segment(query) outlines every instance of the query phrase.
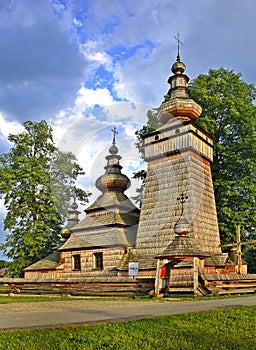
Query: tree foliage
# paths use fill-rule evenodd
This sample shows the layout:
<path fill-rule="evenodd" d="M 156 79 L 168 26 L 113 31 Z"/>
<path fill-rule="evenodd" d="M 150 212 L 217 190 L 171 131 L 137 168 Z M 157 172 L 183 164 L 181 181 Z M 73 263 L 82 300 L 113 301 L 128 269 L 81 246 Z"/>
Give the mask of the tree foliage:
<path fill-rule="evenodd" d="M 7 262 L 5 260 L 0 260 L 0 269 L 4 268 L 5 266 L 6 268 Z"/>
<path fill-rule="evenodd" d="M 89 193 L 75 188 L 75 181 L 83 169 L 77 164 L 75 156 L 71 153 L 60 152 L 53 143 L 52 130 L 45 121 L 37 122 L 28 121 L 23 124 L 24 132 L 16 135 L 9 135 L 9 140 L 13 145 L 9 152 L 0 156 L 0 192 L 4 200 L 4 204 L 7 212 L 4 222 L 4 229 L 9 231 L 4 244 L 0 246 L 6 257 L 12 260 L 9 267 L 11 275 L 21 276 L 24 268 L 51 253 L 53 248 L 58 244 L 60 239 L 59 235 L 60 227 L 65 221 L 70 198 L 78 192 L 80 200 L 86 202 Z"/>
<path fill-rule="evenodd" d="M 143 125 L 141 129 L 140 129 L 135 132 L 136 138 L 137 136 L 136 146 L 139 151 L 141 155 L 142 159 L 144 159 L 144 137 L 149 133 L 155 130 L 162 125 L 158 120 L 157 118 L 158 108 L 153 108 L 147 111 L 147 124 Z"/>
<path fill-rule="evenodd" d="M 214 136 L 214 160 L 212 166 L 212 171 L 221 237 L 223 242 L 234 241 L 235 231 L 235 226 L 239 224 L 242 229 L 243 239 L 249 239 L 254 238 L 256 225 L 255 199 L 256 189 L 256 108 L 253 102 L 256 96 L 256 89 L 253 84 L 248 84 L 241 79 L 241 74 L 237 74 L 232 70 L 227 70 L 221 68 L 217 70 L 211 69 L 208 75 L 200 75 L 190 83 L 190 96 L 194 99 L 202 106 L 203 110 L 202 114 L 197 122 L 201 127 L 209 133 Z"/>
<path fill-rule="evenodd" d="M 256 165 L 255 161 L 256 155 L 256 108 L 254 104 L 256 93 L 254 85 L 248 84 L 241 79 L 241 74 L 237 74 L 232 70 L 221 68 L 217 70 L 210 69 L 208 75 L 200 75 L 189 84 L 190 96 L 202 106 L 203 112 L 196 123 L 214 137 L 214 158 L 212 166 L 212 173 L 221 238 L 223 243 L 235 242 L 235 225 L 241 225 L 242 240 L 255 239 L 256 217 L 255 205 L 256 183 Z M 139 150 L 142 150 L 142 140 L 146 133 L 156 128 L 157 124 L 157 108 L 147 113 L 150 117 L 148 124 L 137 132 Z M 252 247 L 249 252 L 252 254 Z"/>

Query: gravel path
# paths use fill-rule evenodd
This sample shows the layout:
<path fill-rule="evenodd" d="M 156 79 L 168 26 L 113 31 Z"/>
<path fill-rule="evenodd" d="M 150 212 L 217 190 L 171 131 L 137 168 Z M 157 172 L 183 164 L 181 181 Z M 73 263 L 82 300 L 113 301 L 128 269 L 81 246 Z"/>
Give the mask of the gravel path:
<path fill-rule="evenodd" d="M 135 319 L 148 318 L 174 314 L 202 311 L 222 307 L 230 307 L 250 305 L 256 305 L 256 296 L 229 298 L 224 299 L 196 301 L 184 301 L 156 300 L 146 301 L 136 300 L 132 301 L 122 300 L 76 300 L 60 301 L 2 304 L 0 310 L 0 329 L 4 330 L 11 329 L 41 328 L 48 327 L 64 326 L 102 322 L 111 322 Z"/>

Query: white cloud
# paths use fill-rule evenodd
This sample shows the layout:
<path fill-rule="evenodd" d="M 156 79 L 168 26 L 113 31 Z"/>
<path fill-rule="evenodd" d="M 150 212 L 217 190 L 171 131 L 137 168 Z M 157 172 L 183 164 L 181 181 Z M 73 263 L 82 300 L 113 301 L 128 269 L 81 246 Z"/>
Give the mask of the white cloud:
<path fill-rule="evenodd" d="M 82 53 L 86 59 L 97 63 L 100 64 L 106 65 L 110 65 L 111 61 L 110 57 L 105 53 L 107 52 L 102 51 L 101 46 L 100 48 L 101 43 L 97 41 L 94 41 L 90 40 L 85 43 L 86 44 L 80 45 L 81 54 Z"/>
<path fill-rule="evenodd" d="M 152 108 L 152 106 L 150 105 L 140 103 L 126 102 L 119 102 L 121 103 L 116 103 L 111 105 L 107 105 L 103 108 L 105 112 L 108 116 L 108 119 L 114 121 L 119 121 L 121 124 L 123 120 L 124 122 L 125 120 L 125 125 L 127 125 L 127 123 L 135 124 L 139 127 L 140 127 L 145 124 L 147 120 L 146 115 L 148 110 Z"/>
<path fill-rule="evenodd" d="M 53 133 L 55 141 L 61 149 L 69 151 L 75 154 L 77 154 L 84 143 L 92 135 L 100 129 L 105 127 L 108 123 L 97 120 L 96 116 L 89 112 L 85 113 L 87 109 L 93 108 L 96 104 L 102 107 L 111 105 L 116 103 L 107 88 L 94 90 L 81 87 L 78 91 L 73 107 L 66 110 L 61 110 L 56 116 L 56 118 L 51 120 L 53 127 Z"/>
<path fill-rule="evenodd" d="M 83 25 L 83 23 L 75 17 L 74 16 L 73 23 L 76 27 L 82 27 Z"/>
<path fill-rule="evenodd" d="M 114 103 L 116 104 L 101 106 L 100 113 L 104 117 L 103 120 L 98 119 L 97 110 L 96 110 L 84 115 L 82 112 L 83 108 L 79 109 L 75 105 L 73 110 L 60 113 L 58 118 L 54 123 L 53 128 L 54 134 L 54 138 L 60 148 L 64 150 L 68 150 L 75 154 L 78 154 L 85 143 L 89 140 L 108 128 L 111 127 L 116 126 L 123 129 L 123 133 L 120 137 L 120 140 L 128 137 L 135 140 L 135 131 L 141 128 L 146 121 L 146 113 L 150 106 L 140 104 L 120 103 Z M 109 141 L 111 133 L 102 137 L 103 142 L 105 139 Z M 84 108 L 89 107 L 85 103 Z"/>
<path fill-rule="evenodd" d="M 2 113 L 0 113 L 0 132 L 2 136 L 2 138 L 6 141 L 8 141 L 8 138 L 9 134 L 17 134 L 23 131 L 24 129 L 22 125 L 19 122 L 15 121 L 7 121 Z"/>
<path fill-rule="evenodd" d="M 96 90 L 88 89 L 82 86 L 78 92 L 75 104 L 80 110 L 84 110 L 89 107 L 92 107 L 96 105 L 105 106 L 110 105 L 115 103 L 115 102 L 110 92 L 107 88 L 102 88 L 104 89 L 97 88 Z"/>

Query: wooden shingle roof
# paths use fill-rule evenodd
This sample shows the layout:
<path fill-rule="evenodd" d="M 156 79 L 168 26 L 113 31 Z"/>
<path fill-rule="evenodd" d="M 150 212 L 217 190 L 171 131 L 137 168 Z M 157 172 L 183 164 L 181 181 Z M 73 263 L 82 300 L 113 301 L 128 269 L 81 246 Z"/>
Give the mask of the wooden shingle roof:
<path fill-rule="evenodd" d="M 209 254 L 204 252 L 193 244 L 190 237 L 187 235 L 179 235 L 175 237 L 175 238 L 167 248 L 159 254 L 156 258 L 160 258 L 183 257 L 194 257 L 205 258 L 209 256 Z"/>
<path fill-rule="evenodd" d="M 50 270 L 55 269 L 58 267 L 59 263 L 60 254 L 58 251 L 54 251 L 53 253 L 41 260 L 25 268 L 24 271 L 37 270 Z"/>
<path fill-rule="evenodd" d="M 130 212 L 136 210 L 134 211 L 140 212 L 128 198 L 125 194 L 119 191 L 107 191 L 100 195 L 94 203 L 85 210 L 87 214 L 88 213 L 92 211 L 103 209 L 113 208 L 117 207 L 122 209 L 120 211 Z"/>
<path fill-rule="evenodd" d="M 224 253 L 217 255 L 213 255 L 204 260 L 206 261 L 205 262 L 204 265 L 207 266 L 212 266 L 221 267 L 229 265 L 230 266 L 234 266 L 235 264 L 229 258 L 229 257 L 228 253 Z"/>
<path fill-rule="evenodd" d="M 116 225 L 128 226 L 132 227 L 138 225 L 139 216 L 138 215 L 134 215 L 131 213 L 121 213 L 108 211 L 104 211 L 104 212 L 97 214 L 99 215 L 91 216 L 87 215 L 86 218 L 72 228 L 72 232 L 75 232 L 83 230 L 89 230 L 93 229 L 97 227 L 111 226 Z"/>
<path fill-rule="evenodd" d="M 61 251 L 65 250 L 78 249 L 90 249 L 94 247 L 99 247 L 104 248 L 111 247 L 122 246 L 126 247 L 135 245 L 136 237 L 136 232 L 137 232 L 136 228 L 128 228 L 126 229 L 114 227 L 109 228 L 105 228 L 104 231 L 102 227 L 86 234 L 82 232 L 80 233 L 72 233 L 70 237 L 59 249 Z"/>

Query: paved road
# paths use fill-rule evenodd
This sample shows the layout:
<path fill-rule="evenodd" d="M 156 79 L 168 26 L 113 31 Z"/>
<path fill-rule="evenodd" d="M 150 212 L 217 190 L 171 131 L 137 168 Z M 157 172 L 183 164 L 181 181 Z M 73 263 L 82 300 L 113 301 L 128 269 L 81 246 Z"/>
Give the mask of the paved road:
<path fill-rule="evenodd" d="M 216 308 L 241 306 L 250 305 L 256 305 L 256 295 L 249 297 L 243 297 L 214 300 L 192 301 L 154 300 L 150 301 L 134 300 L 136 301 L 118 300 L 109 301 L 105 300 L 72 300 L 68 301 L 36 302 L 24 303 L 4 304 L 0 306 L 0 330 L 53 327 L 102 322 L 119 321 L 134 319 L 148 318 L 173 314 L 177 314 L 207 310 Z"/>

